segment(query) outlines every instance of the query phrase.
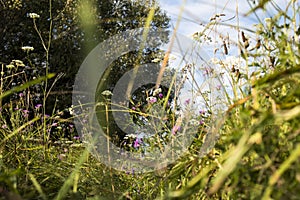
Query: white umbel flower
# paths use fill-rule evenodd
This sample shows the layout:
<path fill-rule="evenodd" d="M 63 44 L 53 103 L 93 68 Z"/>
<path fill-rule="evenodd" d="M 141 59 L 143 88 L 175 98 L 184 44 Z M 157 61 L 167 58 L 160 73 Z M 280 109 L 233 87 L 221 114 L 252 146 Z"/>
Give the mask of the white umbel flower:
<path fill-rule="evenodd" d="M 161 59 L 157 58 L 156 58 L 152 60 L 153 63 L 157 63 L 161 61 Z"/>
<path fill-rule="evenodd" d="M 160 88 L 158 88 L 154 90 L 153 95 L 154 96 L 155 96 L 162 92 L 162 89 Z"/>
<path fill-rule="evenodd" d="M 25 46 L 21 47 L 22 50 L 26 52 L 33 51 L 34 49 L 34 47 L 28 46 Z"/>
<path fill-rule="evenodd" d="M 114 94 L 111 92 L 112 91 L 107 90 L 106 90 L 101 93 L 101 94 L 105 96 L 109 96 Z"/>
<path fill-rule="evenodd" d="M 39 15 L 35 13 L 28 13 L 27 16 L 33 19 L 40 18 L 40 15 Z"/>

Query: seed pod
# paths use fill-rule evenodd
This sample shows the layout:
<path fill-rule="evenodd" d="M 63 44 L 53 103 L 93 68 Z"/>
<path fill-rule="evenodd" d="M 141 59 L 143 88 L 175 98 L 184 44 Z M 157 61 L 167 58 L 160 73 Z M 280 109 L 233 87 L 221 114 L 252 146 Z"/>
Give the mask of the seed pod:
<path fill-rule="evenodd" d="M 234 65 L 232 65 L 231 72 L 233 72 L 233 74 L 236 70 Z"/>
<path fill-rule="evenodd" d="M 259 49 L 261 45 L 261 40 L 259 38 L 255 47 L 257 49 Z"/>
<path fill-rule="evenodd" d="M 249 43 L 247 39 L 244 44 L 244 47 L 247 49 L 249 47 Z"/>
<path fill-rule="evenodd" d="M 225 55 L 228 55 L 228 49 L 226 44 L 224 40 L 223 42 L 224 50 Z"/>
<path fill-rule="evenodd" d="M 242 40 L 244 43 L 249 40 L 245 37 L 245 35 L 243 31 L 241 32 Z"/>

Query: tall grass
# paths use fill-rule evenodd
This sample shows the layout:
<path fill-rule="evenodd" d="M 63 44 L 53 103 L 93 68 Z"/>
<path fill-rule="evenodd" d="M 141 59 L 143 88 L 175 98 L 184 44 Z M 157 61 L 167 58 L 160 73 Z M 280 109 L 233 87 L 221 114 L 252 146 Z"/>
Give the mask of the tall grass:
<path fill-rule="evenodd" d="M 228 104 L 223 125 L 218 132 L 220 136 L 214 147 L 203 158 L 198 155 L 206 133 L 205 124 L 199 128 L 197 136 L 185 154 L 173 164 L 152 172 L 140 173 L 130 169 L 123 173 L 102 164 L 77 138 L 67 139 L 62 137 L 55 140 L 50 139 L 49 132 L 55 128 L 57 135 L 63 135 L 66 130 L 72 131 L 73 127 L 65 122 L 72 119 L 61 119 L 61 111 L 48 116 L 45 112 L 45 101 L 49 92 L 49 86 L 45 85 L 43 105 L 34 105 L 29 96 L 32 86 L 53 77 L 48 71 L 45 77 L 38 77 L 34 80 L 27 80 L 17 69 L 21 67 L 15 61 L 8 65 L 2 65 L 0 98 L 1 102 L 0 127 L 0 199 L 7 199 L 285 199 L 299 199 L 298 192 L 300 188 L 300 151 L 299 147 L 300 137 L 300 93 L 298 87 L 300 80 L 300 26 L 298 16 L 300 8 L 296 1 L 290 1 L 288 16 L 285 11 L 279 9 L 277 14 L 271 18 L 263 20 L 267 23 L 257 25 L 257 30 L 251 33 L 238 26 L 234 26 L 240 35 L 238 39 L 230 38 L 225 41 L 223 37 L 218 48 L 223 50 L 223 57 L 213 60 L 216 68 L 222 72 L 221 79 L 225 80 L 221 86 L 226 93 L 224 98 Z M 212 30 L 221 25 L 216 22 L 209 22 L 203 32 L 195 34 L 195 40 L 201 42 L 209 39 Z M 234 66 L 226 61 L 228 44 L 235 45 L 239 52 L 236 56 L 237 62 Z M 9 87 L 14 77 L 19 77 L 22 81 L 16 88 Z M 47 45 L 40 36 L 46 52 L 49 52 L 51 36 Z M 264 5 L 259 4 L 251 10 L 255 13 Z M 13 97 L 12 101 L 6 102 L 4 97 Z M 9 68 L 10 75 L 2 76 Z M 34 24 L 37 33 L 39 28 Z M 277 9 L 276 5 L 269 3 Z"/>

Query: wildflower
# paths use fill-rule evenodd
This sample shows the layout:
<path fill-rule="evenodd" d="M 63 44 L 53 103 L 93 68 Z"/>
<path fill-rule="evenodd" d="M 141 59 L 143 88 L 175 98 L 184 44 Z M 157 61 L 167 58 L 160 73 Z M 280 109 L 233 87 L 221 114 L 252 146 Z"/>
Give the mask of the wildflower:
<path fill-rule="evenodd" d="M 216 89 L 219 90 L 221 89 L 221 85 L 219 85 L 221 84 L 217 85 Z"/>
<path fill-rule="evenodd" d="M 39 15 L 35 13 L 27 13 L 27 16 L 33 19 L 40 18 L 40 15 Z"/>
<path fill-rule="evenodd" d="M 42 105 L 43 104 L 37 104 L 35 107 L 35 109 L 39 109 Z"/>
<path fill-rule="evenodd" d="M 187 105 L 190 104 L 190 99 L 185 100 L 185 103 L 183 104 Z"/>
<path fill-rule="evenodd" d="M 193 126 L 195 126 L 199 125 L 199 123 L 196 119 L 192 119 L 188 122 Z"/>
<path fill-rule="evenodd" d="M 203 75 L 206 76 L 204 75 L 209 75 L 213 73 L 213 69 L 206 67 L 205 67 Z"/>
<path fill-rule="evenodd" d="M 201 110 L 199 111 L 200 115 L 204 115 L 205 114 L 205 110 Z"/>
<path fill-rule="evenodd" d="M 1 128 L 6 129 L 7 127 L 7 125 L 5 124 L 1 126 L 3 127 Z"/>
<path fill-rule="evenodd" d="M 265 18 L 265 20 L 264 20 L 268 28 L 268 29 L 272 29 L 271 28 L 272 19 L 270 18 Z"/>
<path fill-rule="evenodd" d="M 73 106 L 72 104 L 71 107 L 68 108 L 68 112 L 69 110 L 70 115 L 74 115 Z"/>
<path fill-rule="evenodd" d="M 101 94 L 105 96 L 109 96 L 114 94 L 111 92 L 112 91 L 107 90 L 106 90 L 101 93 Z"/>
<path fill-rule="evenodd" d="M 152 60 L 153 63 L 157 63 L 161 61 L 161 59 L 157 58 L 156 58 Z"/>
<path fill-rule="evenodd" d="M 57 126 L 59 124 L 55 122 L 50 126 Z"/>
<path fill-rule="evenodd" d="M 157 102 L 157 98 L 155 97 L 147 97 L 146 101 L 149 103 L 153 103 Z"/>
<path fill-rule="evenodd" d="M 27 110 L 22 110 L 23 114 L 23 115 L 25 118 L 29 116 L 28 113 L 29 115 L 29 111 Z"/>
<path fill-rule="evenodd" d="M 172 128 L 172 131 L 171 131 L 174 136 L 179 130 L 180 132 L 181 126 L 177 125 L 176 125 Z"/>
<path fill-rule="evenodd" d="M 64 154 L 59 154 L 58 157 L 58 159 L 62 160 L 67 156 Z"/>
<path fill-rule="evenodd" d="M 158 98 L 163 98 L 163 94 L 161 93 L 160 92 L 158 96 L 160 97 Z"/>
<path fill-rule="evenodd" d="M 19 97 L 23 98 L 22 97 L 25 95 L 23 93 L 19 93 Z"/>
<path fill-rule="evenodd" d="M 136 140 L 134 142 L 134 148 L 138 148 L 140 146 L 139 141 L 139 139 L 137 137 Z"/>
<path fill-rule="evenodd" d="M 136 110 L 136 107 L 133 106 L 131 109 L 134 110 Z"/>
<path fill-rule="evenodd" d="M 22 50 L 26 52 L 33 51 L 34 49 L 34 47 L 28 46 L 25 46 L 21 47 Z"/>
<path fill-rule="evenodd" d="M 5 66 L 7 67 L 5 68 L 11 69 L 15 67 L 14 65 L 10 64 Z"/>
<path fill-rule="evenodd" d="M 79 140 L 81 138 L 78 136 L 74 136 L 73 139 L 75 140 Z"/>
<path fill-rule="evenodd" d="M 171 53 L 169 59 L 172 60 L 176 60 L 176 56 L 172 54 Z"/>
<path fill-rule="evenodd" d="M 11 60 L 13 61 L 9 64 L 14 64 L 18 66 L 25 67 L 24 63 L 22 62 L 24 61 L 18 60 Z"/>
<path fill-rule="evenodd" d="M 200 125 L 203 125 L 204 124 L 204 120 L 202 118 L 200 121 Z"/>
<path fill-rule="evenodd" d="M 154 96 L 155 96 L 163 91 L 162 90 L 161 88 L 158 88 L 154 90 L 153 95 Z"/>

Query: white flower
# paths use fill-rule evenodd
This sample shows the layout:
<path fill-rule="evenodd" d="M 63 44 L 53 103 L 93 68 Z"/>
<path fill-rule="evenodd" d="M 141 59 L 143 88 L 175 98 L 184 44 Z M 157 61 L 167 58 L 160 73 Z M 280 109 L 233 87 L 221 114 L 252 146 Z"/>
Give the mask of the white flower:
<path fill-rule="evenodd" d="M 7 67 L 5 68 L 11 69 L 15 67 L 14 65 L 10 64 L 5 66 Z"/>
<path fill-rule="evenodd" d="M 196 126 L 200 124 L 198 120 L 194 119 L 191 119 L 189 122 L 191 125 Z"/>
<path fill-rule="evenodd" d="M 171 54 L 170 53 L 169 60 L 176 60 L 177 57 L 175 55 Z"/>
<path fill-rule="evenodd" d="M 154 90 L 153 95 L 154 96 L 155 96 L 163 91 L 162 90 L 161 88 L 158 88 Z"/>
<path fill-rule="evenodd" d="M 24 51 L 30 52 L 28 51 L 32 51 L 35 49 L 33 47 L 29 46 L 24 46 L 20 48 Z"/>
<path fill-rule="evenodd" d="M 25 66 L 23 62 L 20 60 L 11 60 L 13 61 L 9 64 L 11 65 L 15 64 L 15 65 L 23 67 Z"/>
<path fill-rule="evenodd" d="M 152 60 L 153 63 L 157 63 L 161 61 L 161 59 L 157 58 L 156 58 Z"/>
<path fill-rule="evenodd" d="M 27 16 L 33 19 L 40 18 L 40 15 L 39 15 L 35 13 L 28 13 Z"/>
<path fill-rule="evenodd" d="M 73 106 L 72 104 L 71 107 L 68 108 L 68 112 L 69 110 L 70 115 L 74 115 Z"/>
<path fill-rule="evenodd" d="M 111 92 L 112 91 L 107 90 L 106 90 L 101 93 L 101 94 L 105 96 L 109 96 L 114 94 Z"/>
<path fill-rule="evenodd" d="M 157 98 L 152 96 L 151 97 L 147 97 L 146 100 L 148 103 L 153 103 L 157 102 Z"/>
<path fill-rule="evenodd" d="M 270 18 L 265 18 L 265 20 L 264 20 L 268 29 L 271 29 L 272 27 L 272 19 Z"/>

